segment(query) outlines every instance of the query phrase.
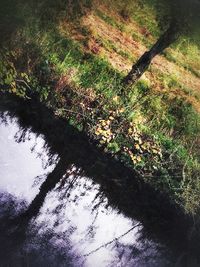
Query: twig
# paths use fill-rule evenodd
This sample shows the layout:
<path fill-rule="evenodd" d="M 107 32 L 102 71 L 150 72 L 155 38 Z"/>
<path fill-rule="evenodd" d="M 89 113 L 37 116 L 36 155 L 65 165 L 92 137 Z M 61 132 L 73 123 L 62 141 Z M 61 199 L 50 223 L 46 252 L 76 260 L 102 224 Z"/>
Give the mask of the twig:
<path fill-rule="evenodd" d="M 28 87 L 31 91 L 31 88 L 27 83 L 26 81 L 19 79 L 15 79 L 16 82 L 20 82 L 25 84 L 27 88 Z"/>
<path fill-rule="evenodd" d="M 75 111 L 69 110 L 64 108 L 62 109 L 61 107 L 61 111 L 64 111 L 78 115 L 79 115 L 88 119 L 88 116 L 85 115 Z"/>
<path fill-rule="evenodd" d="M 141 225 L 140 223 L 139 223 L 135 225 L 127 231 L 121 235 L 116 238 L 115 238 L 112 240 L 102 245 L 95 249 L 84 255 L 82 256 L 87 257 L 92 254 L 100 250 L 101 248 L 106 247 L 114 242 L 119 240 L 121 238 L 128 234 L 130 232 L 137 227 Z"/>

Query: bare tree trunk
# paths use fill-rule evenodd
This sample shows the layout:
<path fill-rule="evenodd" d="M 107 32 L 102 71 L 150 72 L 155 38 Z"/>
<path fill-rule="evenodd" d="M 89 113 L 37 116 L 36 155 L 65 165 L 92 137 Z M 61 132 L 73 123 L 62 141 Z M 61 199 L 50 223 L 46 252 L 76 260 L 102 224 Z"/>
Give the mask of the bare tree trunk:
<path fill-rule="evenodd" d="M 142 75 L 148 68 L 153 58 L 160 53 L 178 39 L 179 33 L 179 31 L 176 22 L 173 21 L 168 28 L 161 36 L 151 49 L 143 54 L 137 62 L 138 63 L 134 64 L 131 70 L 125 78 L 124 77 L 123 83 L 127 85 L 133 84 L 138 81 L 138 80 Z"/>

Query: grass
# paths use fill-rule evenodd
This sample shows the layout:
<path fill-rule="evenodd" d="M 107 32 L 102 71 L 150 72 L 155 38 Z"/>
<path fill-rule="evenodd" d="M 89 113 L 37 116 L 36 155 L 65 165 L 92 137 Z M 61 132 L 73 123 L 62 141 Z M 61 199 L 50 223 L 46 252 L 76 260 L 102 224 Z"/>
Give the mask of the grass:
<path fill-rule="evenodd" d="M 96 15 L 106 22 L 108 24 L 120 30 L 121 31 L 125 30 L 124 29 L 124 25 L 121 23 L 120 23 L 114 19 L 103 12 L 101 10 L 97 9 L 96 11 Z"/>
<path fill-rule="evenodd" d="M 178 96 L 172 98 L 168 92 L 155 91 L 149 79 L 142 79 L 134 86 L 127 88 L 124 96 L 118 95 L 123 86 L 121 82 L 124 74 L 113 68 L 109 62 L 101 56 L 85 51 L 81 42 L 72 40 L 70 33 L 63 35 L 60 31 L 58 17 L 62 20 L 65 15 L 68 20 L 71 15 L 63 14 L 63 10 L 60 6 L 60 11 L 55 11 L 52 6 L 39 16 L 33 14 L 28 4 L 23 10 L 25 24 L 18 32 L 16 36 L 14 46 L 2 51 L 0 69 L 0 89 L 4 91 L 10 91 L 22 97 L 31 97 L 35 94 L 39 95 L 40 100 L 53 109 L 56 115 L 68 118 L 71 124 L 87 134 L 106 153 L 110 153 L 118 160 L 122 161 L 129 167 L 133 168 L 142 176 L 144 180 L 160 190 L 168 193 L 171 198 L 176 201 L 189 213 L 195 213 L 200 203 L 198 196 L 200 192 L 200 185 L 198 178 L 200 171 L 198 144 L 198 137 L 200 130 L 200 118 L 192 106 Z M 127 14 L 139 24 L 154 33 L 154 39 L 158 34 L 154 12 L 149 6 L 143 5 L 144 11 L 141 16 L 141 6 L 136 5 L 138 9 L 134 9 L 133 13 Z M 176 76 L 158 74 L 159 83 L 166 89 L 172 89 L 180 86 Z M 84 13 L 90 7 L 89 3 L 83 2 L 83 6 L 75 1 L 71 13 L 76 12 L 75 23 L 79 26 L 79 15 Z M 118 49 L 117 45 L 102 39 L 103 46 L 131 60 L 131 55 L 125 51 Z M 105 15 L 97 9 L 98 15 L 108 24 L 123 31 L 124 27 L 112 17 Z M 115 6 L 118 13 L 123 12 L 124 17 L 126 14 L 125 9 L 129 4 L 121 6 L 117 0 Z M 80 26 L 80 31 L 87 38 L 92 33 L 86 28 Z M 191 56 L 187 50 L 187 59 L 194 61 L 194 55 L 199 52 L 195 47 Z M 53 20 L 43 27 L 46 16 L 51 14 L 53 12 Z M 151 13 L 151 16 L 144 19 L 143 15 Z M 150 68 L 150 72 L 156 72 Z"/>
<path fill-rule="evenodd" d="M 189 71 L 194 75 L 199 78 L 200 78 L 200 67 L 199 63 L 196 59 L 198 56 L 198 51 L 192 52 L 193 45 L 192 44 L 188 45 L 191 52 L 189 54 L 187 50 L 186 52 L 185 49 L 181 47 L 181 48 L 179 47 L 180 50 L 178 52 L 178 48 L 175 47 L 174 50 L 167 50 L 163 52 L 163 54 L 167 59 L 168 61 L 172 62 L 181 67 Z M 184 53 L 184 58 L 183 56 Z"/>

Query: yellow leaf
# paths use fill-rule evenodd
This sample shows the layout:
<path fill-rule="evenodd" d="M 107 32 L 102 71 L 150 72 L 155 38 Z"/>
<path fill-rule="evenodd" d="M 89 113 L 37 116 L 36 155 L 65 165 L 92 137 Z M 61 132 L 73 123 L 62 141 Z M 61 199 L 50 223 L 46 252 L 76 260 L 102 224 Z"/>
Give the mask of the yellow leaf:
<path fill-rule="evenodd" d="M 119 98 L 120 97 L 117 96 L 113 97 L 113 101 L 116 102 L 120 101 L 119 100 Z"/>
<path fill-rule="evenodd" d="M 118 111 L 121 113 L 122 113 L 126 110 L 123 108 L 122 108 Z"/>
<path fill-rule="evenodd" d="M 156 149 L 152 149 L 152 151 L 154 154 L 158 154 L 158 151 Z"/>
<path fill-rule="evenodd" d="M 135 144 L 135 148 L 138 150 L 140 150 L 140 148 L 139 144 Z"/>
<path fill-rule="evenodd" d="M 132 128 L 129 128 L 128 130 L 128 134 L 132 134 L 133 133 Z"/>
<path fill-rule="evenodd" d="M 146 150 L 146 146 L 144 145 L 143 145 L 140 147 L 144 150 Z"/>

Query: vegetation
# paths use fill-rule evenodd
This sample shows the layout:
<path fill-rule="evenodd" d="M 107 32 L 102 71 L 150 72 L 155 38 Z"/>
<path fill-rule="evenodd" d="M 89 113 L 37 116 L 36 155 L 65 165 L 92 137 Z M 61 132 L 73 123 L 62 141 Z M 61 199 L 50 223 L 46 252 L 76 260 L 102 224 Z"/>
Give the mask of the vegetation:
<path fill-rule="evenodd" d="M 124 80 L 125 84 L 135 83 L 142 75 L 147 69 L 155 56 L 159 54 L 168 47 L 175 42 L 176 42 L 179 36 L 185 34 L 191 34 L 195 35 L 199 26 L 200 21 L 198 16 L 200 9 L 200 4 L 197 0 L 191 1 L 186 0 L 184 1 L 167 1 L 163 0 L 153 6 L 157 7 L 159 15 L 159 21 L 161 25 L 169 24 L 165 31 L 159 38 L 149 51 L 144 53 L 137 62 L 133 66 L 131 70 Z"/>
<path fill-rule="evenodd" d="M 6 0 L 1 3 L 6 11 L 6 16 L 1 16 L 0 26 L 6 33 L 1 45 L 0 62 L 0 91 L 5 92 L 10 92 L 25 98 L 37 97 L 48 106 L 54 110 L 56 116 L 67 118 L 71 124 L 81 131 L 85 131 L 89 137 L 96 145 L 101 147 L 104 153 L 108 153 L 128 166 L 135 169 L 143 179 L 157 189 L 166 193 L 189 213 L 197 213 L 200 203 L 199 195 L 200 191 L 199 135 L 200 130 L 199 101 L 199 63 L 196 59 L 200 54 L 198 46 L 189 39 L 182 39 L 154 63 L 142 79 L 132 86 L 122 95 L 124 87 L 122 82 L 133 61 L 149 47 L 153 44 L 160 33 L 160 29 L 156 17 L 156 9 L 145 0 L 126 1 L 126 3 L 117 0 L 109 2 L 101 0 L 91 2 L 86 0 L 78 1 L 27 1 L 26 3 L 22 0 L 11 6 Z M 7 29 L 7 19 L 13 18 L 15 27 Z"/>

